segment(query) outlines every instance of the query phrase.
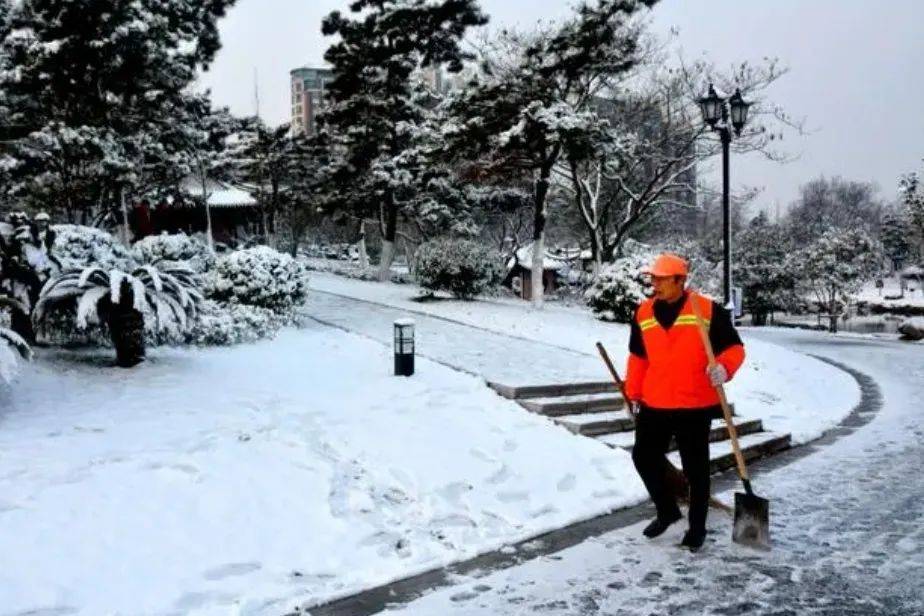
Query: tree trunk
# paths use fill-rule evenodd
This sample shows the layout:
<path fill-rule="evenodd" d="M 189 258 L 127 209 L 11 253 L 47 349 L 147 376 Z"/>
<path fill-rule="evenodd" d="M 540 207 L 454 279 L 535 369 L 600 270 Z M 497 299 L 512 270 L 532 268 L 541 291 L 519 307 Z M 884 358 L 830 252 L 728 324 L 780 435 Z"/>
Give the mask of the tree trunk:
<path fill-rule="evenodd" d="M 545 204 L 549 188 L 549 179 L 551 168 L 542 169 L 540 177 L 536 183 L 533 237 L 533 246 L 531 280 L 531 292 L 533 308 L 542 309 L 544 302 L 544 291 L 543 287 L 544 271 L 544 230 L 546 223 L 546 217 Z"/>
<path fill-rule="evenodd" d="M 360 267 L 364 269 L 368 268 L 369 264 L 368 254 L 366 244 L 365 220 L 361 220 L 359 228 L 359 237 L 358 244 Z"/>
<path fill-rule="evenodd" d="M 602 271 L 603 261 L 603 248 L 602 233 L 601 229 L 598 227 L 593 230 L 592 237 L 592 250 L 594 262 L 593 267 L 593 281 L 597 282 Z"/>
<path fill-rule="evenodd" d="M 10 312 L 10 321 L 11 329 L 31 345 L 35 345 L 36 339 L 32 321 L 29 315 L 15 308 Z"/>
<path fill-rule="evenodd" d="M 767 312 L 754 312 L 752 315 L 752 325 L 757 326 L 765 326 L 767 322 Z"/>
<path fill-rule="evenodd" d="M 382 249 L 380 259 L 378 276 L 380 281 L 386 281 L 390 279 L 390 271 L 393 261 L 395 253 L 395 242 L 397 222 L 397 210 L 393 201 L 393 196 L 386 193 L 386 200 L 384 210 L 385 217 L 382 241 Z"/>
<path fill-rule="evenodd" d="M 122 236 L 123 244 L 127 247 L 129 247 L 131 243 L 131 234 L 129 226 L 128 213 L 124 188 L 120 187 L 119 191 L 120 199 L 120 206 L 123 220 L 122 229 Z"/>
<path fill-rule="evenodd" d="M 131 307 L 127 307 L 123 305 L 113 305 L 108 320 L 111 340 L 115 349 L 117 365 L 126 368 L 133 367 L 145 359 L 144 326 L 143 314 Z"/>
<path fill-rule="evenodd" d="M 829 314 L 829 332 L 833 333 L 837 333 L 837 324 L 838 316 L 835 314 Z"/>

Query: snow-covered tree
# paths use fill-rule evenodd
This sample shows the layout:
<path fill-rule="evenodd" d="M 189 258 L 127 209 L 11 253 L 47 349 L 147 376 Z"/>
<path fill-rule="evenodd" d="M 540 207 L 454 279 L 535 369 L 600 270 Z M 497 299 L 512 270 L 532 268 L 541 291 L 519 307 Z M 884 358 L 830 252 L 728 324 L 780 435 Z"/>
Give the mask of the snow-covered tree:
<path fill-rule="evenodd" d="M 924 258 L 924 185 L 922 185 L 920 175 L 916 173 L 910 173 L 901 179 L 900 186 L 902 201 L 920 242 L 920 254 Z"/>
<path fill-rule="evenodd" d="M 781 226 L 770 223 L 765 213 L 761 212 L 746 228 L 735 237 L 735 258 L 733 264 L 733 279 L 743 292 L 744 309 L 752 315 L 754 325 L 766 325 L 767 315 L 788 305 L 794 292 L 795 282 L 789 258 L 793 247 L 787 231 Z"/>
<path fill-rule="evenodd" d="M 801 288 L 812 295 L 820 307 L 829 317 L 829 328 L 831 332 L 837 332 L 837 319 L 845 310 L 852 294 L 856 293 L 866 281 L 879 272 L 881 256 L 881 249 L 862 228 L 844 229 L 833 228 L 825 232 L 812 243 L 792 254 L 791 266 Z"/>
<path fill-rule="evenodd" d="M 208 202 L 212 192 L 212 181 L 230 179 L 234 161 L 230 141 L 238 137 L 242 125 L 241 121 L 233 116 L 227 108 L 212 108 L 211 103 L 207 96 L 188 97 L 182 111 L 182 115 L 177 118 L 175 139 L 184 144 L 182 152 L 176 160 L 177 168 L 183 170 L 185 177 L 192 181 L 197 189 L 195 198 L 201 202 L 206 214 L 206 240 L 209 251 L 214 253 L 211 212 Z"/>
<path fill-rule="evenodd" d="M 268 245 L 275 246 L 276 215 L 284 205 L 290 185 L 290 178 L 296 152 L 288 123 L 275 127 L 269 127 L 259 118 L 246 118 L 231 153 L 233 160 L 232 174 L 239 181 L 253 187 L 260 207 L 262 233 Z"/>
<path fill-rule="evenodd" d="M 188 269 L 176 267 L 159 268 L 146 264 L 129 273 L 116 269 L 108 270 L 95 266 L 71 270 L 49 280 L 43 288 L 33 315 L 34 322 L 40 327 L 55 308 L 73 309 L 76 329 L 84 329 L 91 325 L 106 324 L 121 367 L 131 367 L 143 360 L 145 355 L 145 314 L 150 315 L 154 331 L 167 331 L 179 334 L 189 329 L 195 318 L 198 306 L 203 298 L 193 273 Z"/>
<path fill-rule="evenodd" d="M 915 248 L 913 241 L 914 237 L 914 231 L 910 216 L 903 206 L 884 213 L 881 221 L 880 234 L 880 241 L 883 247 L 885 256 L 889 258 L 892 272 L 898 270 Z"/>
<path fill-rule="evenodd" d="M 553 170 L 562 159 L 566 149 L 584 149 L 606 126 L 592 108 L 594 97 L 605 85 L 601 75 L 615 76 L 628 71 L 638 60 L 638 41 L 641 31 L 636 20 L 637 12 L 655 1 L 626 2 L 614 0 L 580 3 L 574 17 L 547 32 L 524 35 L 506 32 L 486 50 L 480 78 L 458 96 L 454 104 L 457 120 L 446 124 L 443 131 L 452 151 L 475 162 L 484 176 L 501 175 L 530 178 L 533 183 L 533 239 L 532 294 L 534 305 L 541 306 L 543 301 L 542 279 L 545 231 Z"/>
<path fill-rule="evenodd" d="M 412 97 L 412 75 L 420 69 L 459 71 L 466 56 L 459 46 L 467 29 L 487 22 L 474 0 L 356 0 L 350 4 L 351 18 L 336 10 L 323 20 L 322 30 L 325 35 L 339 37 L 324 56 L 335 72 L 335 79 L 327 86 L 328 106 L 324 114 L 324 122 L 336 130 L 346 157 L 340 175 L 342 183 L 359 183 L 368 197 L 354 205 L 363 220 L 369 212 L 378 212 L 382 229 L 381 277 L 386 280 L 394 254 L 400 204 L 396 196 L 396 186 L 408 181 L 400 158 L 409 149 L 414 125 L 419 121 L 421 110 Z"/>
<path fill-rule="evenodd" d="M 50 194 L 58 194 L 72 222 L 79 212 L 86 223 L 87 212 L 102 209 L 121 210 L 127 194 L 136 196 L 146 158 L 159 156 L 164 145 L 151 135 L 164 125 L 196 77 L 198 70 L 208 65 L 219 48 L 217 21 L 235 0 L 132 0 L 94 0 L 90 2 L 67 2 L 60 0 L 24 0 L 12 6 L 9 31 L 0 43 L 0 53 L 9 67 L 0 73 L 0 88 L 14 104 L 13 121 L 29 134 L 17 140 L 13 155 L 20 163 L 16 168 L 18 182 L 13 188 L 23 195 L 43 201 Z"/>

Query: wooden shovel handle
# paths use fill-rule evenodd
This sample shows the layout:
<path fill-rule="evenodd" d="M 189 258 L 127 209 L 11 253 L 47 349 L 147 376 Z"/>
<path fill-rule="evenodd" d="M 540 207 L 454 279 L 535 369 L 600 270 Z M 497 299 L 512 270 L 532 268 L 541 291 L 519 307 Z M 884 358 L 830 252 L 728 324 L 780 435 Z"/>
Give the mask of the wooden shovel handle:
<path fill-rule="evenodd" d="M 732 414 L 723 386 L 720 384 L 715 386 L 716 391 L 719 397 L 727 427 L 730 436 L 740 478 L 745 482 L 749 482 L 749 477 L 743 456 L 740 449 L 736 427 L 733 421 Z M 710 369 L 717 364 L 708 331 L 704 323 L 696 294 L 691 293 L 690 300 L 697 323 L 697 327 L 704 345 Z"/>
<path fill-rule="evenodd" d="M 612 377 L 620 391 L 626 404 L 628 405 L 629 401 L 626 396 L 625 385 L 624 381 L 621 379 L 611 360 L 601 342 L 597 342 L 596 345 L 597 349 L 608 369 Z"/>

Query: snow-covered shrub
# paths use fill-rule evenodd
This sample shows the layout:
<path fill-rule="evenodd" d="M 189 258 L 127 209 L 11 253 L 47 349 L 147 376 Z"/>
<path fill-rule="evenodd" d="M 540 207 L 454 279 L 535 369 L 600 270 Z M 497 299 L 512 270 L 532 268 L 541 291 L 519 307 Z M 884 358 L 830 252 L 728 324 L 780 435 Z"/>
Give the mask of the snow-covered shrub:
<path fill-rule="evenodd" d="M 195 273 L 205 273 L 214 263 L 214 256 L 209 252 L 207 244 L 196 237 L 180 233 L 171 235 L 166 234 L 151 236 L 141 239 L 133 245 L 133 252 L 136 259 L 141 263 L 165 266 L 176 264 L 184 264 Z"/>
<path fill-rule="evenodd" d="M 631 322 L 637 307 L 646 297 L 646 286 L 645 277 L 641 273 L 642 268 L 650 264 L 650 258 L 646 255 L 634 254 L 604 265 L 597 280 L 585 293 L 585 301 L 599 319 L 624 323 Z"/>
<path fill-rule="evenodd" d="M 131 308 L 138 312 L 151 315 L 153 328 L 159 330 L 184 331 L 188 329 L 196 315 L 198 306 L 203 299 L 194 274 L 189 270 L 177 267 L 160 269 L 150 265 L 144 265 L 129 273 L 114 269 L 108 271 L 96 266 L 70 270 L 48 281 L 43 288 L 32 318 L 37 322 L 42 322 L 48 310 L 57 304 L 76 300 L 75 324 L 77 329 L 84 329 L 91 325 L 97 325 L 106 320 L 106 315 L 122 302 L 122 294 L 128 284 L 132 295 Z"/>
<path fill-rule="evenodd" d="M 31 356 L 31 350 L 25 339 L 9 328 L 10 322 L 8 313 L 0 309 L 0 382 L 9 383 L 15 375 L 18 369 L 18 363 L 20 358 L 28 360 Z M 0 298 L 0 308 L 4 306 L 5 298 Z"/>
<path fill-rule="evenodd" d="M 55 235 L 52 253 L 60 262 L 63 270 L 94 266 L 110 269 L 130 270 L 134 268 L 135 261 L 130 251 L 108 232 L 92 227 L 68 224 L 52 225 Z"/>
<path fill-rule="evenodd" d="M 262 307 L 280 311 L 285 311 L 304 302 L 308 291 L 308 277 L 306 268 L 290 256 L 265 246 L 259 246 L 233 252 L 217 261 L 213 269 L 205 277 L 205 293 L 208 298 L 227 303 L 236 303 Z"/>
<path fill-rule="evenodd" d="M 502 278 L 499 255 L 475 241 L 456 239 L 437 239 L 426 242 L 418 247 L 415 257 L 415 278 L 421 287 L 432 291 L 445 290 L 462 299 L 469 299 L 493 289 L 499 284 Z"/>
<path fill-rule="evenodd" d="M 282 327 L 291 321 L 286 315 L 282 315 L 267 308 L 235 303 L 221 303 L 211 300 L 205 300 L 201 306 L 198 319 L 186 336 L 186 341 L 193 344 L 208 346 L 227 345 L 249 342 L 271 337 Z"/>
<path fill-rule="evenodd" d="M 898 332 L 902 335 L 902 339 L 915 341 L 924 339 L 924 317 L 912 317 L 904 320 L 898 327 Z"/>

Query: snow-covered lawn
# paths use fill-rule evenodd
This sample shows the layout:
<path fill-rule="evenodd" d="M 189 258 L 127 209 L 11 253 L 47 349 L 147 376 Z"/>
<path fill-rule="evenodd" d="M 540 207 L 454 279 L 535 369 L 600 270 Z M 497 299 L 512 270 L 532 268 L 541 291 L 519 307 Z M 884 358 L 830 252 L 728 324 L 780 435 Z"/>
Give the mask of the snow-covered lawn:
<path fill-rule="evenodd" d="M 849 375 L 821 361 L 748 336 L 746 330 L 742 330 L 747 352 L 747 361 L 728 388 L 730 399 L 736 403 L 736 412 L 744 417 L 764 419 L 765 429 L 791 433 L 794 443 L 803 443 L 818 437 L 850 412 L 860 399 L 859 387 Z M 421 291 L 412 285 L 365 282 L 314 271 L 310 284 L 313 289 L 378 303 L 468 324 L 492 331 L 533 340 L 592 355 L 596 354 L 594 342 L 603 341 L 618 368 L 623 367 L 630 329 L 626 326 L 603 322 L 593 317 L 589 310 L 579 307 L 568 307 L 547 303 L 542 310 L 534 310 L 523 300 L 502 298 L 470 302 L 445 299 L 433 302 L 412 301 Z M 526 376 L 530 370 L 529 358 L 517 358 Z M 605 371 L 587 375 L 587 380 L 603 379 Z"/>
<path fill-rule="evenodd" d="M 626 453 L 572 434 L 492 393 L 479 379 L 421 359 L 414 379 L 392 377 L 392 351 L 384 345 L 328 327 L 285 330 L 275 341 L 215 350 L 158 350 L 142 365 L 128 372 L 109 367 L 109 353 L 43 352 L 0 398 L 0 614 L 146 615 L 151 614 L 281 614 L 295 606 L 354 592 L 639 501 L 645 494 Z"/>
<path fill-rule="evenodd" d="M 886 299 L 886 297 L 897 297 L 902 293 L 900 283 L 897 275 L 883 279 L 884 285 L 883 289 L 877 289 L 872 281 L 865 284 L 861 290 L 855 295 L 855 300 L 865 302 L 871 305 L 880 306 L 884 309 L 899 312 L 903 310 L 924 309 L 924 286 L 919 281 L 911 280 L 906 280 L 906 287 L 903 298 L 897 299 Z"/>

